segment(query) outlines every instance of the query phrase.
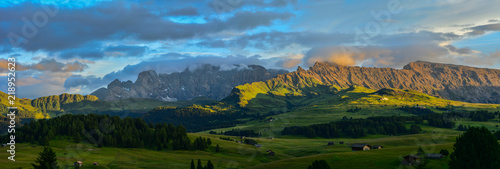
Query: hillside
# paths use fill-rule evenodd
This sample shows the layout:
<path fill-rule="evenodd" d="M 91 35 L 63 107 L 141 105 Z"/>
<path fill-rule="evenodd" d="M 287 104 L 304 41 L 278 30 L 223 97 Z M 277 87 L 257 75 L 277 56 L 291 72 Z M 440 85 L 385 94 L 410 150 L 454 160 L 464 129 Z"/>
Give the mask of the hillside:
<path fill-rule="evenodd" d="M 64 111 L 61 107 L 62 105 L 67 104 L 86 101 L 97 101 L 98 99 L 97 97 L 92 95 L 88 95 L 84 96 L 79 94 L 71 94 L 63 93 L 65 94 L 48 96 L 37 98 L 31 101 L 32 106 L 35 107 L 39 108 L 42 112 L 53 111 Z"/>
<path fill-rule="evenodd" d="M 229 70 L 216 66 L 206 64 L 199 68 L 194 70 L 185 69 L 185 71 L 168 74 L 158 74 L 153 70 L 141 72 L 135 82 L 130 81 L 122 82 L 117 79 L 109 84 L 106 88 L 101 88 L 92 93 L 100 99 L 109 101 L 133 97 L 138 98 L 147 98 L 165 101 L 178 101 L 189 100 L 200 96 L 204 96 L 209 98 L 218 100 L 223 98 L 230 94 L 231 89 L 236 86 L 248 83 L 267 80 L 275 77 L 279 74 L 288 72 L 284 70 L 267 69 L 261 66 L 255 65 L 243 66 L 234 64 L 235 68 Z"/>
<path fill-rule="evenodd" d="M 367 88 L 376 90 L 384 88 L 391 88 L 409 90 L 413 90 L 445 99 L 477 103 L 500 103 L 500 70 L 478 68 L 446 64 L 432 63 L 419 61 L 410 63 L 400 70 L 389 68 L 373 68 L 349 66 L 343 66 L 335 64 L 318 62 L 307 71 L 299 67 L 297 71 L 279 75 L 275 78 L 262 82 L 258 82 L 237 86 L 225 100 L 227 102 L 239 103 L 240 107 L 245 107 L 251 100 L 259 97 L 278 96 L 288 97 L 297 96 L 307 96 L 318 94 L 310 89 L 317 90 L 319 87 L 332 92 L 342 88 L 347 88 L 354 85 L 362 86 Z"/>

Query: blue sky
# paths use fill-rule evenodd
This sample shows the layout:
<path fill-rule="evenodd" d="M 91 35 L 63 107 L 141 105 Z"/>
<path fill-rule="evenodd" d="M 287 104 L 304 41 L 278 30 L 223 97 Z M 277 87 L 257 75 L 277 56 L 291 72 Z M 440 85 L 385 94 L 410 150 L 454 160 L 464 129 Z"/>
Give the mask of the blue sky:
<path fill-rule="evenodd" d="M 138 0 L 118 0 L 67 1 L 45 0 L 32 1 L 26 0 L 0 1 L 0 34 L 5 37 L 0 40 L 0 62 L 5 63 L 7 58 L 16 57 L 18 61 L 18 96 L 30 98 L 65 93 L 88 94 L 116 79 L 135 81 L 139 72 L 151 69 L 161 73 L 168 73 L 185 70 L 187 66 L 193 69 L 204 63 L 226 66 L 236 64 L 258 64 L 270 68 L 295 70 L 299 66 L 307 68 L 319 60 L 346 65 L 401 68 L 410 62 L 420 60 L 500 69 L 500 9 L 500 1 L 430 0 L 415 1 L 407 0 L 364 1 L 358 0 L 186 0 L 182 1 Z M 6 77 L 5 65 L 0 70 L 0 76 Z M 5 84 L 0 84 L 1 90 L 5 92 Z"/>

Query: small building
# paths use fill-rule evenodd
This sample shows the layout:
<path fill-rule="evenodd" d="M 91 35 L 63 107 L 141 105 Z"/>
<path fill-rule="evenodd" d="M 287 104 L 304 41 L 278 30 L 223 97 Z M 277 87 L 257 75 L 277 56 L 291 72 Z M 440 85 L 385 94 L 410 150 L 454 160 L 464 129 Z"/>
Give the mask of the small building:
<path fill-rule="evenodd" d="M 267 152 L 268 154 L 266 155 L 270 156 L 274 156 L 276 154 L 271 150 L 267 150 Z"/>
<path fill-rule="evenodd" d="M 369 150 L 373 147 L 367 144 L 354 144 L 350 147 L 352 147 L 352 151 L 362 151 Z"/>
<path fill-rule="evenodd" d="M 384 147 L 380 145 L 375 145 L 371 147 L 373 148 L 371 149 L 382 149 Z"/>
<path fill-rule="evenodd" d="M 93 162 L 93 166 L 94 165 L 96 166 L 100 164 L 97 162 Z"/>
<path fill-rule="evenodd" d="M 74 167 L 82 167 L 83 163 L 82 161 L 77 161 L 74 163 Z"/>
<path fill-rule="evenodd" d="M 441 154 L 426 154 L 426 157 L 429 159 L 442 159 L 443 157 L 443 155 Z"/>
<path fill-rule="evenodd" d="M 344 142 L 342 141 L 340 141 L 339 144 L 344 144 Z"/>
<path fill-rule="evenodd" d="M 329 142 L 328 141 L 327 146 L 335 145 L 335 142 Z"/>
<path fill-rule="evenodd" d="M 2 147 L 6 147 L 8 145 L 6 144 L 2 144 Z"/>
<path fill-rule="evenodd" d="M 420 156 L 416 155 L 406 155 L 408 156 L 404 156 L 403 159 L 402 164 L 405 165 L 415 165 L 419 163 L 421 158 Z"/>
<path fill-rule="evenodd" d="M 261 148 L 263 146 L 260 144 L 256 144 L 254 145 L 258 148 Z"/>
<path fill-rule="evenodd" d="M 415 108 L 422 109 L 426 109 L 426 107 L 424 106 L 415 106 Z"/>

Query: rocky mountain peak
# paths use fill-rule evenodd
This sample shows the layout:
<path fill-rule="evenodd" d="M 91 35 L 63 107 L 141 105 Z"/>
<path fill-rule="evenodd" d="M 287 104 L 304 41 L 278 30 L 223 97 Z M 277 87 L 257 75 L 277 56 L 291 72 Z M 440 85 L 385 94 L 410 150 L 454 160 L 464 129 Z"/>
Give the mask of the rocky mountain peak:
<path fill-rule="evenodd" d="M 158 74 L 153 70 L 141 72 L 135 82 L 128 81 L 123 83 L 117 80 L 110 83 L 107 88 L 101 88 L 92 93 L 103 100 L 115 100 L 133 97 L 140 98 L 150 98 L 167 101 L 174 101 L 187 100 L 201 96 L 205 96 L 214 99 L 221 99 L 228 95 L 235 86 L 258 81 L 264 81 L 275 77 L 279 74 L 288 73 L 284 70 L 268 69 L 259 65 L 239 65 L 217 66 L 206 64 L 200 66 L 193 70 L 187 68 L 181 72 L 176 72 L 168 74 Z"/>

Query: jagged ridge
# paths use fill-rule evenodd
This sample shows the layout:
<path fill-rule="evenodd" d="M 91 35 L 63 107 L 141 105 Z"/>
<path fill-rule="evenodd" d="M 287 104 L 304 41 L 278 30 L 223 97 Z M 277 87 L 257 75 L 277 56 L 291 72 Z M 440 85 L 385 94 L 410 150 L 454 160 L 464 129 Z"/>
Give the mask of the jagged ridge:
<path fill-rule="evenodd" d="M 106 88 L 100 88 L 91 94 L 96 95 L 99 99 L 108 101 L 129 98 L 149 98 L 167 101 L 176 101 L 189 100 L 201 96 L 219 100 L 230 94 L 231 89 L 238 85 L 271 79 L 275 77 L 279 74 L 285 73 L 288 71 L 282 70 L 267 69 L 261 66 L 255 65 L 250 65 L 244 69 L 241 65 L 238 69 L 226 70 L 222 70 L 220 66 L 215 66 L 206 64 L 195 70 L 191 71 L 187 69 L 182 72 L 177 72 L 169 74 L 158 74 L 153 70 L 141 72 L 135 82 L 130 81 L 122 82 L 117 79 L 109 84 Z"/>
<path fill-rule="evenodd" d="M 339 88 L 346 88 L 353 85 L 357 85 L 376 90 L 386 88 L 406 89 L 418 91 L 430 95 L 452 100 L 463 101 L 477 103 L 500 103 L 500 70 L 494 69 L 477 68 L 465 66 L 418 61 L 410 63 L 400 70 L 389 68 L 372 68 L 352 66 L 344 66 L 323 62 L 318 62 L 307 71 L 299 67 L 297 71 L 279 75 L 277 77 L 264 82 L 258 82 L 238 86 L 234 89 L 229 97 L 224 100 L 229 101 L 235 101 L 242 107 L 259 94 L 269 94 L 285 96 L 288 95 L 303 95 L 301 89 L 305 87 L 312 87 L 320 85 L 331 86 Z"/>

